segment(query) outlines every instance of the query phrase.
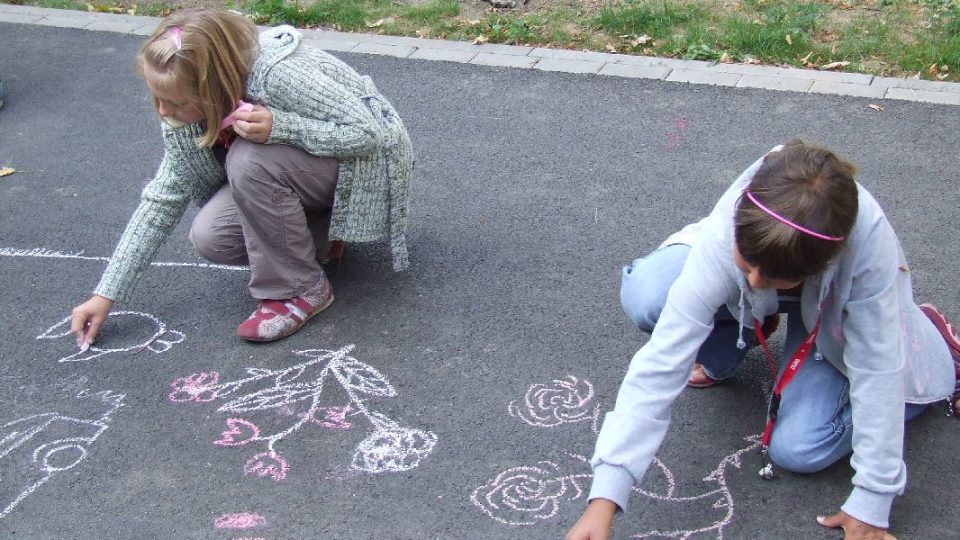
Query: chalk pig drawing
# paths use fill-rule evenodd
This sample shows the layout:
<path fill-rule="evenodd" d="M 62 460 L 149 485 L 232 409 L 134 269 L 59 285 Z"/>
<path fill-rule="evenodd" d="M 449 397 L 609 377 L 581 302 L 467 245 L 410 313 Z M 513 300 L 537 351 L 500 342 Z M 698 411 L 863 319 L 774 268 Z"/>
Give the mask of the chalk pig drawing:
<path fill-rule="evenodd" d="M 59 359 L 59 362 L 85 362 L 108 354 L 132 351 L 137 352 L 146 349 L 158 354 L 165 352 L 174 345 L 183 341 L 185 337 L 184 333 L 174 330 L 168 330 L 166 324 L 153 315 L 131 311 L 117 311 L 110 314 L 107 322 L 120 325 L 125 329 L 120 336 L 102 338 L 102 344 L 93 344 L 85 351 L 76 351 L 74 336 L 70 333 L 71 320 L 69 316 L 55 324 L 36 338 L 40 340 L 49 340 L 65 338 L 75 352 Z"/>
<path fill-rule="evenodd" d="M 75 467 L 87 457 L 88 450 L 109 427 L 113 414 L 122 406 L 125 395 L 103 390 L 92 395 L 87 389 L 76 394 L 77 404 L 80 408 L 97 409 L 100 414 L 87 417 L 50 412 L 26 416 L 0 425 L 0 520 L 9 515 L 17 505 L 57 474 Z"/>
<path fill-rule="evenodd" d="M 686 540 L 697 538 L 723 539 L 724 529 L 734 518 L 735 504 L 725 478 L 731 468 L 741 469 L 743 455 L 760 447 L 759 436 L 751 436 L 744 439 L 749 445 L 721 458 L 718 465 L 703 478 L 704 486 L 701 492 L 688 496 L 678 494 L 673 472 L 658 458 L 654 458 L 642 488 L 634 487 L 633 492 L 645 499 L 642 509 L 645 530 L 634 534 L 632 538 L 672 538 Z M 512 526 L 532 525 L 555 516 L 563 504 L 585 497 L 592 476 L 587 456 L 563 452 L 564 463 L 541 461 L 534 465 L 519 466 L 505 470 L 473 491 L 470 498 L 474 504 L 495 521 Z M 532 426 L 543 428 L 553 428 L 566 424 L 588 422 L 594 433 L 598 432 L 600 404 L 594 402 L 595 395 L 591 382 L 572 376 L 549 383 L 531 385 L 522 400 L 511 401 L 508 406 L 508 414 Z M 678 526 L 672 521 L 677 516 L 695 516 L 696 522 Z M 672 520 L 659 525 L 660 519 Z"/>

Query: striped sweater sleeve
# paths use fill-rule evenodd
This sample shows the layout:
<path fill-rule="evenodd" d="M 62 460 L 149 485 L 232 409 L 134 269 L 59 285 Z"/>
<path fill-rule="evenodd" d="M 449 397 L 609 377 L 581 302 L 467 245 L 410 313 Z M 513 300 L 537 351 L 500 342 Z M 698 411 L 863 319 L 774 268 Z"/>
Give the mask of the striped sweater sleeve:
<path fill-rule="evenodd" d="M 174 129 L 164 126 L 165 154 L 155 176 L 143 190 L 140 202 L 129 221 L 122 236 L 94 293 L 116 301 L 126 300 L 155 255 L 179 221 L 191 199 L 190 185 L 200 182 L 195 169 L 187 166 L 184 152 L 195 152 L 194 161 L 203 156 L 203 150 L 197 147 L 195 142 L 202 132 L 202 124 L 193 124 Z M 206 168 L 198 165 L 197 169 Z"/>

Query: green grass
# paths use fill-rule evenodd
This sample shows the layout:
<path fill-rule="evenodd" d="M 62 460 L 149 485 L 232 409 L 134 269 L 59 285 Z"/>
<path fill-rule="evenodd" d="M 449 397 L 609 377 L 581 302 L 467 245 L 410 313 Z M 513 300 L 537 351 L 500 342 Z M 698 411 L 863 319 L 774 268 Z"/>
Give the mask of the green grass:
<path fill-rule="evenodd" d="M 565 3 L 534 11 L 495 10 L 475 0 L 435 0 L 415 4 L 399 0 L 223 0 L 223 6 L 243 11 L 259 24 L 274 25 L 283 23 L 306 27 L 501 43 L 559 47 L 720 61 L 759 60 L 767 64 L 817 67 L 830 62 L 848 61 L 847 70 L 898 76 L 920 73 L 923 78 L 960 81 L 960 0 L 847 0 L 841 9 L 838 2 L 823 0 L 742 0 L 737 4 L 715 0 L 608 0 L 601 5 Z M 135 5 L 129 0 L 98 0 L 92 3 L 70 0 L 0 0 L 56 8 L 120 12 L 134 10 L 137 14 L 163 15 L 197 0 L 156 1 Z"/>

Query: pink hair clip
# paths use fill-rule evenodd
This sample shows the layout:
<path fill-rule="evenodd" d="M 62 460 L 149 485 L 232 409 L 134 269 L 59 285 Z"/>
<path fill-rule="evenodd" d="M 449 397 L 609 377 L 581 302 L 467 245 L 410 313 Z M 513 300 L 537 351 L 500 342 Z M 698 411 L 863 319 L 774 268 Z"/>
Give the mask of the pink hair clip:
<path fill-rule="evenodd" d="M 238 112 L 246 112 L 251 111 L 255 108 L 253 105 L 244 101 L 240 100 L 236 109 L 223 119 L 220 125 L 221 130 L 226 128 L 232 125 L 236 121 L 235 114 Z"/>
<path fill-rule="evenodd" d="M 169 29 L 169 31 L 178 51 L 182 50 L 182 30 L 180 26 L 176 26 Z"/>
<path fill-rule="evenodd" d="M 781 222 L 801 232 L 822 240 L 838 242 L 843 241 L 845 237 L 838 237 L 830 236 L 810 230 L 784 217 L 762 204 L 758 200 L 748 189 L 743 192 L 757 207 L 772 217 Z"/>

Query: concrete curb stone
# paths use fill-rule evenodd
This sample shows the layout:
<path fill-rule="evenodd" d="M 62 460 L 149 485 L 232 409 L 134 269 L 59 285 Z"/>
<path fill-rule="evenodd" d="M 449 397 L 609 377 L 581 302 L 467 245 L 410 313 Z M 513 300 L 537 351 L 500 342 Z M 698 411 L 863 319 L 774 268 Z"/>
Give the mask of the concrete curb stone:
<path fill-rule="evenodd" d="M 517 69 L 534 69 L 579 74 L 662 80 L 673 83 L 698 84 L 867 98 L 913 101 L 960 106 L 960 83 L 883 77 L 864 74 L 742 64 L 726 64 L 700 61 L 524 46 L 450 41 L 421 38 L 307 29 L 302 31 L 308 43 L 326 50 L 391 56 L 429 61 L 445 61 Z M 160 18 L 132 15 L 74 11 L 4 4 L 0 4 L 0 23 L 27 24 L 148 35 L 160 22 Z"/>

